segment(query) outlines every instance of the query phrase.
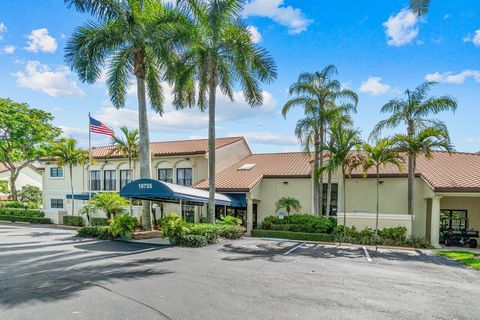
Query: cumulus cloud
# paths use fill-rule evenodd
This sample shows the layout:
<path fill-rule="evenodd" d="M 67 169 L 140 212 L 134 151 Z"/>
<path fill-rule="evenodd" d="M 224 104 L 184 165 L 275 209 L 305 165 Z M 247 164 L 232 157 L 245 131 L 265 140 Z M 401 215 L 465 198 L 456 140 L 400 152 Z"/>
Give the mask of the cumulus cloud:
<path fill-rule="evenodd" d="M 261 34 L 255 26 L 248 26 L 247 29 L 250 34 L 250 39 L 251 37 L 252 42 L 256 44 L 262 41 L 262 36 Z"/>
<path fill-rule="evenodd" d="M 313 20 L 306 18 L 302 10 L 291 6 L 287 6 L 284 4 L 284 0 L 251 0 L 246 4 L 244 11 L 244 16 L 249 17 L 254 16 L 267 17 L 280 24 L 287 27 L 290 34 L 298 34 L 304 32 L 313 21 Z"/>
<path fill-rule="evenodd" d="M 17 78 L 17 86 L 23 88 L 27 88 L 45 93 L 53 97 L 57 97 L 62 95 L 73 96 L 73 95 L 80 96 L 84 96 L 85 94 L 79 87 L 76 82 L 72 77 L 71 72 L 64 66 L 60 66 L 53 70 L 49 66 L 36 61 L 26 61 L 25 68 L 23 71 L 19 71 L 13 74 L 11 74 Z"/>
<path fill-rule="evenodd" d="M 395 15 L 390 16 L 388 20 L 383 23 L 387 37 L 387 41 L 388 45 L 393 46 L 402 46 L 410 43 L 417 37 L 419 33 L 418 22 L 420 21 L 418 17 L 409 10 L 407 9 L 403 9 Z"/>
<path fill-rule="evenodd" d="M 265 131 L 261 132 L 252 132 L 234 133 L 229 136 L 244 136 L 248 143 L 265 144 L 270 145 L 291 146 L 295 146 L 299 144 L 298 140 L 294 136 L 278 134 L 270 132 Z"/>
<path fill-rule="evenodd" d="M 480 83 L 480 71 L 467 69 L 458 73 L 448 72 L 443 73 L 437 72 L 425 75 L 425 79 L 428 81 L 455 84 L 463 84 L 467 78 L 472 78 L 475 82 Z"/>
<path fill-rule="evenodd" d="M 2 53 L 9 54 L 13 54 L 15 51 L 15 46 L 11 45 L 8 45 L 4 46 L 2 50 L 4 52 Z"/>
<path fill-rule="evenodd" d="M 384 94 L 390 91 L 391 89 L 390 85 L 384 84 L 382 82 L 382 78 L 380 77 L 371 77 L 366 80 L 366 81 L 362 82 L 362 83 L 359 89 L 362 92 L 367 93 L 373 95 L 379 95 Z"/>
<path fill-rule="evenodd" d="M 471 42 L 476 46 L 480 46 L 480 29 L 479 29 L 475 31 L 474 35 L 470 35 L 470 34 L 463 39 L 465 43 L 466 42 Z"/>
<path fill-rule="evenodd" d="M 27 36 L 28 42 L 27 40 L 27 45 L 25 48 L 27 51 L 36 53 L 37 52 L 47 52 L 52 53 L 56 51 L 57 47 L 56 39 L 49 35 L 48 31 L 45 27 L 40 29 L 36 29 L 32 30 L 30 34 Z"/>

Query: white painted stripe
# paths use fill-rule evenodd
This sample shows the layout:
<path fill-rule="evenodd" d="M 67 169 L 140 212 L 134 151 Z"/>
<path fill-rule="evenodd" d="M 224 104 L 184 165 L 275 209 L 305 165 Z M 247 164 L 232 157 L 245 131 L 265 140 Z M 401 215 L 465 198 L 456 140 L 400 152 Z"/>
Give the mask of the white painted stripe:
<path fill-rule="evenodd" d="M 302 242 L 304 243 L 301 243 L 298 245 L 292 248 L 283 254 L 283 255 L 287 255 L 296 250 L 302 247 L 306 244 L 306 242 Z"/>
<path fill-rule="evenodd" d="M 363 248 L 362 246 L 363 250 L 368 262 L 372 262 L 372 260 L 370 256 L 368 251 L 364 245 Z"/>

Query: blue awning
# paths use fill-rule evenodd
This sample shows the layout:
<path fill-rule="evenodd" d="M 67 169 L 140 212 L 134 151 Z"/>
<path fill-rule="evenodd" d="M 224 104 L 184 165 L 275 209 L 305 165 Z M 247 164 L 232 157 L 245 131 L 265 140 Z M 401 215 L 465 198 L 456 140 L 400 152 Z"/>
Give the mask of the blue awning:
<path fill-rule="evenodd" d="M 177 202 L 183 201 L 186 204 L 202 205 L 208 203 L 209 195 L 208 191 L 193 188 L 174 184 L 152 179 L 140 179 L 131 182 L 121 189 L 120 194 L 122 197 L 127 198 L 156 201 Z M 215 196 L 215 201 L 217 205 L 236 207 L 245 207 L 241 200 L 235 198 L 224 194 L 216 193 Z"/>
<path fill-rule="evenodd" d="M 83 194 L 74 194 L 74 199 L 77 200 L 89 200 L 89 194 L 81 193 Z M 72 199 L 72 195 L 71 194 L 67 194 L 66 197 L 68 199 Z M 91 197 L 92 197 L 97 193 L 91 193 Z"/>

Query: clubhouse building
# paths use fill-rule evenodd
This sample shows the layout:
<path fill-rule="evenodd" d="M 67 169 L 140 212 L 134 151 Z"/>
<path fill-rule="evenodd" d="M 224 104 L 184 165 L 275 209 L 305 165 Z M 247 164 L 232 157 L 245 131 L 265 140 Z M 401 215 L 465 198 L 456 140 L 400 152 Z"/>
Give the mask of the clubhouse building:
<path fill-rule="evenodd" d="M 128 160 L 121 154 L 111 154 L 111 146 L 92 149 L 92 155 L 96 161 L 92 166 L 79 166 L 74 168 L 73 179 L 75 194 L 75 215 L 86 204 L 90 193 L 107 192 L 119 192 L 129 198 L 154 200 L 154 213 L 157 217 L 174 212 L 193 222 L 201 222 L 207 213 L 208 189 L 208 141 L 204 139 L 194 140 L 157 142 L 151 143 L 152 165 L 152 181 L 135 185 L 135 180 L 139 179 L 139 160 L 133 161 L 132 175 L 128 168 Z M 412 235 L 429 237 L 434 245 L 438 244 L 440 229 L 480 229 L 480 154 L 459 153 L 433 152 L 433 160 L 418 157 L 414 188 L 414 217 L 407 215 L 407 174 L 392 166 L 381 167 L 380 182 L 380 228 L 400 226 L 405 226 Z M 302 152 L 253 154 L 243 137 L 230 137 L 216 139 L 216 216 L 234 215 L 242 219 L 249 231 L 259 225 L 266 216 L 278 214 L 275 204 L 281 197 L 294 197 L 300 201 L 303 213 L 311 213 L 313 206 L 313 177 L 311 156 Z M 373 171 L 366 174 L 359 169 L 346 179 L 346 199 L 347 225 L 353 225 L 361 229 L 375 226 L 376 198 L 376 180 Z M 70 176 L 67 169 L 55 165 L 54 161 L 45 160 L 42 174 L 43 202 L 46 214 L 55 222 L 61 222 L 61 215 L 71 214 Z M 343 224 L 343 201 L 341 171 L 332 177 L 332 206 L 330 214 L 338 217 L 338 222 Z M 135 214 L 141 213 L 141 207 L 135 206 Z M 323 198 L 327 198 L 325 186 Z"/>

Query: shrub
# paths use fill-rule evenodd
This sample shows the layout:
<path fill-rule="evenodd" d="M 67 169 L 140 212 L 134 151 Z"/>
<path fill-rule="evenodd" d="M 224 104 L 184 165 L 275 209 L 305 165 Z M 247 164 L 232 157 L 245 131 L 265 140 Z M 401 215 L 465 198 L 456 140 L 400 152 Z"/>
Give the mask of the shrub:
<path fill-rule="evenodd" d="M 0 215 L 4 215 L 5 216 L 9 215 L 13 216 L 22 217 L 43 218 L 45 215 L 43 211 L 39 210 L 29 209 L 9 208 L 0 208 Z"/>
<path fill-rule="evenodd" d="M 191 235 L 197 235 L 205 237 L 208 243 L 214 243 L 216 242 L 219 235 L 218 236 L 218 231 L 214 226 L 213 224 L 205 224 L 201 223 L 203 224 L 189 224 L 185 226 L 188 230 L 188 234 Z"/>
<path fill-rule="evenodd" d="M 233 216 L 227 216 L 223 218 L 223 220 L 219 223 L 230 225 L 241 225 L 242 221 L 242 220 Z"/>
<path fill-rule="evenodd" d="M 201 247 L 205 246 L 209 243 L 208 242 L 206 237 L 201 235 L 186 235 L 179 238 L 177 243 L 182 246 L 189 247 Z"/>
<path fill-rule="evenodd" d="M 316 216 L 305 214 L 295 214 L 293 215 L 285 216 L 283 219 L 273 216 L 266 217 L 262 223 L 261 229 L 268 230 L 288 231 L 297 232 L 326 233 L 331 233 L 336 224 L 335 220 L 333 218 L 329 218 L 322 216 Z"/>
<path fill-rule="evenodd" d="M 312 233 L 298 232 L 280 231 L 264 230 L 260 229 L 256 229 L 252 231 L 252 236 L 254 237 L 277 238 L 282 239 L 297 240 L 314 241 L 329 242 L 333 240 L 331 234 L 319 233 Z"/>
<path fill-rule="evenodd" d="M 26 222 L 36 224 L 50 224 L 51 220 L 49 218 L 37 217 L 18 216 L 10 215 L 0 215 L 0 219 L 1 221 L 20 222 Z"/>
<path fill-rule="evenodd" d="M 103 226 L 86 226 L 77 230 L 77 236 L 82 237 L 91 237 L 100 239 L 105 240 L 111 239 L 115 239 L 117 238 L 111 234 L 109 227 Z"/>
<path fill-rule="evenodd" d="M 42 201 L 42 192 L 38 187 L 30 185 L 26 185 L 22 187 L 21 191 L 19 191 L 18 195 L 18 199 L 23 202 L 28 204 L 29 208 L 38 208 Z"/>
<path fill-rule="evenodd" d="M 95 217 L 91 219 L 91 225 L 94 226 L 108 226 L 109 224 L 109 222 L 107 218 L 105 218 Z"/>
<path fill-rule="evenodd" d="M 189 231 L 185 223 L 181 217 L 174 213 L 172 213 L 166 217 L 161 219 L 162 233 L 163 237 L 167 237 L 174 242 L 183 236 Z"/>
<path fill-rule="evenodd" d="M 219 225 L 216 227 L 218 231 L 218 236 L 228 239 L 240 239 L 246 231 L 244 227 L 236 225 Z"/>
<path fill-rule="evenodd" d="M 81 227 L 85 224 L 84 223 L 83 217 L 79 216 L 63 216 L 63 224 L 67 226 Z"/>
<path fill-rule="evenodd" d="M 386 228 L 382 229 L 379 233 L 380 237 L 386 240 L 391 240 L 395 242 L 402 242 L 406 237 L 407 228 L 405 227 L 400 226 L 398 227 L 390 228 Z"/>
<path fill-rule="evenodd" d="M 137 226 L 138 224 L 138 220 L 134 217 L 131 216 L 127 214 L 124 214 L 120 215 L 115 215 L 113 218 L 109 228 L 112 235 L 116 237 L 119 236 L 124 236 L 128 238 L 129 238 Z"/>
<path fill-rule="evenodd" d="M 1 201 L 0 204 L 0 208 L 12 208 L 25 209 L 29 209 L 29 203 L 13 200 L 9 201 Z M 35 209 L 34 207 L 33 209 Z"/>

